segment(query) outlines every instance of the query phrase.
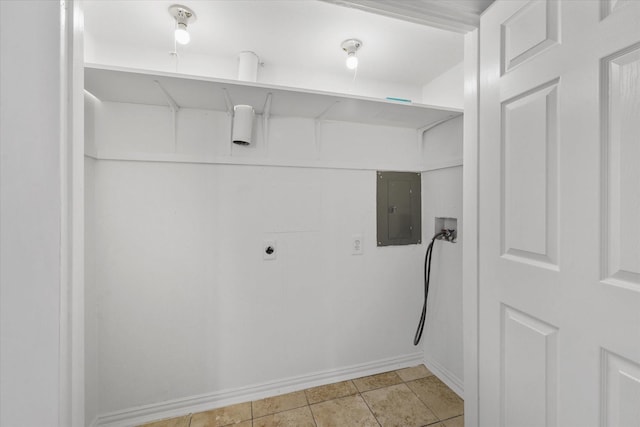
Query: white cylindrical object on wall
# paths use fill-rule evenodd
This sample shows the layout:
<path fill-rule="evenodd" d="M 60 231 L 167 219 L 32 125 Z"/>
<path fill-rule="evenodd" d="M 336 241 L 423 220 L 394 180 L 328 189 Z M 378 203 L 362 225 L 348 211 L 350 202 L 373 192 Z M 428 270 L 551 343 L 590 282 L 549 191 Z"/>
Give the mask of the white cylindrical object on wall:
<path fill-rule="evenodd" d="M 259 59 L 257 55 L 253 52 L 249 51 L 244 51 L 239 53 L 238 80 L 245 81 L 253 82 L 257 82 L 257 75 L 258 71 Z"/>
<path fill-rule="evenodd" d="M 236 105 L 234 108 L 234 112 L 232 134 L 232 142 L 241 145 L 247 145 L 251 144 L 252 138 L 252 132 L 254 113 L 253 107 L 249 105 Z"/>

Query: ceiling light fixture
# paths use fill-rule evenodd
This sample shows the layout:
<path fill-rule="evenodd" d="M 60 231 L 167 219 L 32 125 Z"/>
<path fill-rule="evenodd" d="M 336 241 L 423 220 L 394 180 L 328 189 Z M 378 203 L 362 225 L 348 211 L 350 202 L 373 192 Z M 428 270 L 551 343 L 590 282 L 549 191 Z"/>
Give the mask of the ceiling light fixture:
<path fill-rule="evenodd" d="M 196 16 L 193 11 L 185 6 L 179 5 L 173 5 L 168 8 L 170 15 L 176 20 L 176 26 L 174 36 L 177 43 L 185 45 L 189 43 L 190 39 L 190 35 L 187 30 L 187 25 L 191 22 L 195 22 Z"/>
<path fill-rule="evenodd" d="M 347 39 L 341 43 L 341 48 L 347 53 L 346 66 L 348 69 L 353 70 L 357 68 L 358 64 L 358 58 L 356 55 L 357 50 L 362 46 L 362 42 L 357 39 Z"/>

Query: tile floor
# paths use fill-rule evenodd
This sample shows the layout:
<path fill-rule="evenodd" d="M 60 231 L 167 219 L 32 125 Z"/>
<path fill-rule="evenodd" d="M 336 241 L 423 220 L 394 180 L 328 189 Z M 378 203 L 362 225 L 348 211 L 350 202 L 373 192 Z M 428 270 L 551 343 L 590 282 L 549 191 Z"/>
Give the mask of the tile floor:
<path fill-rule="evenodd" d="M 463 401 L 423 365 L 317 387 L 273 397 L 146 424 L 142 427 L 295 427 L 419 427 L 425 426 L 440 427 L 463 427 Z"/>

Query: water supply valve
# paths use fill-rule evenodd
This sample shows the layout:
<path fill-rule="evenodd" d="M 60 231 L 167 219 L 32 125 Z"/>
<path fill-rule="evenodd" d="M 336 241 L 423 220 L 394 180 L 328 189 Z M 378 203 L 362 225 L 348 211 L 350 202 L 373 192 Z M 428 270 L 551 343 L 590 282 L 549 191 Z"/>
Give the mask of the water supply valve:
<path fill-rule="evenodd" d="M 434 222 L 435 224 L 434 234 L 443 233 L 436 240 L 444 240 L 453 243 L 457 242 L 457 218 L 441 217 L 436 217 Z"/>
<path fill-rule="evenodd" d="M 457 238 L 457 231 L 454 229 L 441 229 L 444 234 L 439 237 L 439 240 L 443 240 L 455 243 L 455 242 Z"/>

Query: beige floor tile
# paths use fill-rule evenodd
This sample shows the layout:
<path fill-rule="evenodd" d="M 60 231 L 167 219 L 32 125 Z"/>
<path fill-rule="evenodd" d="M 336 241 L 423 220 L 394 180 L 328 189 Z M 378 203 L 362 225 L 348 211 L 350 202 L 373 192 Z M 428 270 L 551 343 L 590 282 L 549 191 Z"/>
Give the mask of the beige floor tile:
<path fill-rule="evenodd" d="M 304 391 L 299 391 L 282 395 L 259 400 L 252 402 L 253 408 L 253 417 L 256 418 L 271 414 L 301 407 L 307 405 L 307 400 Z"/>
<path fill-rule="evenodd" d="M 418 366 L 402 369 L 395 371 L 402 380 L 406 382 L 411 381 L 433 375 L 424 365 L 418 365 Z"/>
<path fill-rule="evenodd" d="M 316 427 L 315 423 L 309 407 L 305 405 L 304 407 L 277 413 L 258 418 L 254 418 L 253 423 L 253 427 L 289 427 L 293 426 L 300 427 Z"/>
<path fill-rule="evenodd" d="M 464 407 L 462 399 L 459 397 L 435 376 L 431 376 L 406 383 L 426 405 L 430 409 L 442 420 L 454 417 L 463 414 Z"/>
<path fill-rule="evenodd" d="M 463 415 L 458 417 L 452 418 L 447 420 L 442 423 L 446 427 L 464 427 L 464 419 Z"/>
<path fill-rule="evenodd" d="M 419 427 L 439 421 L 433 412 L 426 407 L 409 388 L 406 384 L 399 384 L 362 393 L 363 398 L 369 406 L 382 427 Z"/>
<path fill-rule="evenodd" d="M 251 420 L 251 402 L 246 402 L 209 411 L 193 414 L 192 417 L 190 427 L 220 427 L 239 423 L 242 421 Z"/>
<path fill-rule="evenodd" d="M 388 372 L 356 379 L 352 380 L 360 392 L 362 392 L 398 384 L 402 383 L 402 379 L 394 372 Z"/>
<path fill-rule="evenodd" d="M 189 423 L 190 421 L 191 415 L 187 415 L 185 416 L 162 420 L 150 423 L 145 424 L 138 427 L 189 427 Z"/>
<path fill-rule="evenodd" d="M 353 395 L 311 405 L 311 408 L 317 427 L 355 426 L 362 427 L 378 427 L 380 426 L 360 395 Z"/>
<path fill-rule="evenodd" d="M 356 394 L 359 392 L 351 380 L 312 388 L 305 391 L 309 404 L 312 404 L 350 395 Z"/>

